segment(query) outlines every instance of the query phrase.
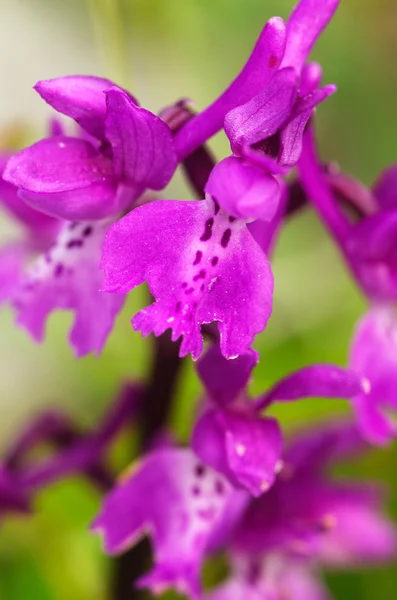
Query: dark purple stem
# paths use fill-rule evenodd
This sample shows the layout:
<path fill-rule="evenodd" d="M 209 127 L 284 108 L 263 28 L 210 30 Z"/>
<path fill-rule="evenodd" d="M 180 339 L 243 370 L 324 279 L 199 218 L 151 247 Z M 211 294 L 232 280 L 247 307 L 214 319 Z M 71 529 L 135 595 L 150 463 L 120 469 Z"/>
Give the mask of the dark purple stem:
<path fill-rule="evenodd" d="M 154 340 L 155 348 L 153 364 L 148 380 L 146 391 L 143 393 L 140 426 L 140 446 L 143 452 L 147 449 L 151 442 L 164 430 L 169 418 L 176 387 L 183 362 L 179 357 L 179 344 L 171 341 L 170 334 L 167 332 Z M 134 589 L 133 585 L 150 566 L 151 555 L 149 541 L 145 538 L 130 550 L 116 559 L 111 596 L 111 600 L 124 600 L 141 599 L 148 596 L 143 590 Z"/>

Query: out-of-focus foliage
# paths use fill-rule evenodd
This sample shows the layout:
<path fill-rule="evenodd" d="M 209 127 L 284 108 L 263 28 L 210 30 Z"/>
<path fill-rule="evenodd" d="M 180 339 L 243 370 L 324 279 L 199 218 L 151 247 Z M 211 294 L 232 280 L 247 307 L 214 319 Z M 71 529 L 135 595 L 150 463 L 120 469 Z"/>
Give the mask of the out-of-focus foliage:
<path fill-rule="evenodd" d="M 1 113 L 1 143 L 10 132 L 7 119 L 12 112 L 13 126 L 21 139 L 31 139 L 43 129 L 46 111 L 29 87 L 39 78 L 88 71 L 133 82 L 132 92 L 153 111 L 183 95 L 193 98 L 200 110 L 226 85 L 246 59 L 264 21 L 275 13 L 287 18 L 293 0 L 123 0 L 92 0 L 91 4 L 78 0 L 2 0 L 2 77 L 5 108 Z M 339 92 L 318 109 L 318 136 L 323 154 L 328 160 L 337 157 L 342 168 L 370 183 L 379 171 L 397 158 L 397 72 L 394 65 L 397 52 L 397 5 L 395 0 L 345 0 L 328 30 L 321 39 L 313 56 L 323 65 L 325 82 L 337 82 Z M 350 336 L 355 322 L 364 309 L 364 302 L 348 277 L 335 249 L 313 214 L 309 211 L 290 222 L 282 234 L 274 262 L 276 285 L 274 315 L 266 332 L 256 342 L 262 356 L 251 387 L 257 393 L 287 371 L 317 360 L 346 364 Z M 75 362 L 64 338 L 70 316 L 51 317 L 48 339 L 43 347 L 37 349 L 22 331 L 14 329 L 8 309 L 0 314 L 2 341 L 0 352 L 0 447 L 4 447 L 22 421 L 47 404 L 65 406 L 87 426 L 92 425 L 114 393 L 123 378 L 143 375 L 151 343 L 132 331 L 128 317 L 141 303 L 142 291 L 133 293 L 101 358 L 90 357 Z M 2 525 L 0 536 L 0 598 L 10 600 L 105 600 L 111 564 L 101 553 L 98 540 L 87 533 L 87 526 L 99 507 L 99 494 L 88 485 L 76 480 L 60 484 L 40 494 L 35 503 L 36 514 L 29 518 L 15 518 Z M 329 576 L 329 583 L 337 599 L 384 600 L 394 597 L 397 581 L 395 568 Z M 396 451 L 379 451 L 345 471 L 378 478 L 393 485 L 390 509 L 397 518 Z M 173 425 L 184 440 L 189 434 L 192 411 L 200 390 L 191 362 L 185 368 L 173 414 Z M 291 428 L 326 415 L 348 410 L 344 402 L 312 400 L 276 409 L 285 427 Z M 168 197 L 183 198 L 189 193 L 180 179 L 169 188 Z M 220 156 L 227 153 L 226 140 L 218 135 L 212 146 Z M 117 3 L 122 11 L 121 25 L 112 21 Z M 5 216 L 0 224 L 3 238 L 11 233 Z M 97 51 L 94 40 L 101 40 L 107 45 Z M 99 11 L 93 28 L 92 11 Z M 105 56 L 102 70 L 98 57 Z"/>

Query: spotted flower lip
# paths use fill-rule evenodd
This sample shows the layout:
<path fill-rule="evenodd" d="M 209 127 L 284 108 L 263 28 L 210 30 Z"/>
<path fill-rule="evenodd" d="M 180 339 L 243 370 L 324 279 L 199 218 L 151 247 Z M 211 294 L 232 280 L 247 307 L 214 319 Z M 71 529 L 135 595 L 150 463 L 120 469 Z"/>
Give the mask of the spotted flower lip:
<path fill-rule="evenodd" d="M 36 88 L 45 100 L 55 108 L 73 118 L 88 134 L 84 138 L 61 135 L 50 136 L 10 157 L 3 174 L 4 180 L 18 187 L 20 195 L 30 206 L 51 216 L 65 220 L 90 221 L 119 216 L 124 211 L 131 208 L 145 189 L 162 189 L 172 177 L 177 165 L 175 150 L 171 132 L 165 123 L 151 112 L 137 106 L 136 101 L 126 92 L 108 81 L 100 78 L 80 76 L 71 76 L 37 83 Z"/>
<path fill-rule="evenodd" d="M 101 512 L 92 525 L 92 531 L 101 534 L 107 553 L 116 554 L 135 544 L 145 533 L 149 533 L 153 545 L 154 569 L 140 580 L 140 584 L 158 593 L 171 586 L 195 599 L 200 597 L 200 574 L 201 564 L 207 551 L 215 544 L 219 543 L 220 526 L 227 511 L 236 518 L 245 505 L 246 497 L 235 491 L 227 481 L 213 470 L 206 467 L 186 448 L 165 448 L 151 453 L 111 491 L 105 500 Z M 241 509 L 236 511 L 237 504 Z"/>
<path fill-rule="evenodd" d="M 249 207 L 253 207 L 255 217 L 260 210 L 267 218 L 273 213 L 275 203 L 272 199 L 268 210 L 269 196 L 252 198 L 244 204 L 253 187 L 256 195 L 264 190 L 275 189 L 272 180 L 249 167 L 242 166 L 238 160 L 233 159 L 226 170 L 221 162 L 214 168 L 208 188 L 220 192 L 218 198 L 207 197 L 204 201 L 157 201 L 137 208 L 112 226 L 106 236 L 101 267 L 105 274 L 102 291 L 124 293 L 146 281 L 156 302 L 139 312 L 132 320 L 133 326 L 145 336 L 152 332 L 158 336 L 170 327 L 173 341 L 183 336 L 180 351 L 181 356 L 191 353 L 195 360 L 202 352 L 203 342 L 200 325 L 218 321 L 223 356 L 234 359 L 250 346 L 256 333 L 263 330 L 270 315 L 273 286 L 273 278 L 268 260 L 247 229 L 245 220 L 237 218 L 224 210 L 223 205 L 246 215 Z M 239 186 L 230 186 L 225 180 L 234 166 L 236 179 L 240 178 Z M 254 171 L 255 186 L 251 186 L 252 180 L 246 173 Z"/>

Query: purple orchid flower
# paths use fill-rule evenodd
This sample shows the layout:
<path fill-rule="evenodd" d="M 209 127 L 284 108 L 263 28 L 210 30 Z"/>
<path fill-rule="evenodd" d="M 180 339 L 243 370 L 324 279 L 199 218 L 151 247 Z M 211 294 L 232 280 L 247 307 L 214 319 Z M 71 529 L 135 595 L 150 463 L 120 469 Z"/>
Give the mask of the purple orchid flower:
<path fill-rule="evenodd" d="M 273 286 L 273 279 L 267 257 L 255 241 L 246 226 L 247 222 L 256 219 L 271 221 L 277 210 L 280 194 L 279 184 L 275 178 L 255 167 L 246 165 L 236 158 L 230 157 L 220 162 L 212 171 L 206 187 L 206 199 L 202 201 L 157 201 L 137 208 L 112 226 L 106 236 L 101 266 L 105 274 L 102 290 L 108 292 L 125 293 L 147 280 L 155 303 L 139 312 L 132 320 L 133 326 L 145 336 L 152 331 L 158 336 L 170 327 L 173 340 L 183 337 L 179 356 L 191 353 L 195 360 L 202 353 L 203 343 L 200 325 L 217 321 L 219 326 L 221 351 L 226 358 L 233 358 L 244 352 L 251 344 L 256 334 L 263 330 L 270 315 Z"/>
<path fill-rule="evenodd" d="M 176 168 L 176 160 L 171 131 L 163 121 L 145 109 L 139 107 L 134 98 L 108 80 L 86 76 L 68 76 L 37 83 L 35 88 L 45 101 L 58 111 L 74 119 L 84 131 L 84 136 L 76 137 L 57 135 L 41 140 L 10 158 L 3 175 L 4 179 L 18 188 L 20 196 L 35 209 L 55 217 L 71 221 L 82 221 L 101 220 L 108 217 L 114 218 L 132 207 L 145 189 L 159 190 L 166 186 Z"/>
<path fill-rule="evenodd" d="M 77 316 L 69 338 L 77 355 L 81 356 L 93 351 L 99 353 L 113 327 L 114 320 L 122 307 L 125 298 L 100 293 L 102 275 L 99 269 L 103 240 L 108 227 L 121 213 L 131 207 L 146 188 L 159 189 L 167 184 L 177 166 L 170 129 L 159 118 L 142 108 L 125 92 L 108 81 L 92 77 L 72 76 L 37 83 L 36 88 L 44 99 L 59 111 L 73 118 L 85 131 L 84 137 L 68 137 L 60 131 L 9 158 L 4 170 L 1 190 L 8 206 L 29 228 L 29 239 L 3 250 L 1 268 L 4 275 L 0 291 L 1 297 L 9 299 L 18 312 L 17 320 L 38 342 L 44 338 L 45 319 L 53 309 L 74 310 Z M 38 252 L 43 252 L 24 274 L 23 265 Z M 17 197 L 17 193 L 29 206 L 55 218 L 39 216 Z M 51 229 L 50 235 L 43 236 L 43 223 Z M 32 249 L 32 237 L 39 246 Z"/>
<path fill-rule="evenodd" d="M 258 355 L 251 350 L 232 361 L 225 360 L 221 354 L 218 345 L 213 345 L 198 363 L 198 371 L 204 385 L 209 403 L 196 423 L 192 436 L 192 448 L 203 463 L 207 464 L 221 473 L 236 487 L 243 487 L 256 497 L 260 496 L 273 485 L 282 466 L 283 442 L 281 431 L 276 419 L 262 416 L 262 411 L 275 402 L 292 401 L 309 397 L 341 398 L 352 399 L 360 395 L 365 395 L 366 379 L 352 370 L 346 370 L 333 365 L 315 365 L 303 368 L 279 381 L 268 391 L 253 401 L 248 398 L 247 387 L 252 371 L 258 360 Z"/>
<path fill-rule="evenodd" d="M 206 554 L 219 545 L 235 522 L 246 504 L 247 498 L 245 493 L 234 490 L 228 481 L 217 472 L 203 465 L 189 449 L 167 447 L 151 453 L 144 458 L 131 473 L 127 474 L 105 500 L 101 512 L 92 525 L 93 531 L 102 535 L 105 551 L 110 554 L 121 553 L 136 543 L 140 538 L 149 533 L 153 542 L 154 569 L 139 581 L 139 585 L 149 587 L 156 595 L 168 587 L 175 587 L 180 593 L 186 593 L 193 598 L 200 598 L 200 568 Z"/>
<path fill-rule="evenodd" d="M 325 224 L 331 232 L 356 280 L 370 301 L 375 302 L 388 302 L 397 300 L 396 238 L 397 208 L 396 186 L 397 174 L 395 164 L 383 172 L 369 191 L 361 183 L 337 171 L 324 168 L 316 154 L 313 132 L 309 129 L 304 136 L 304 149 L 299 165 L 300 180 L 309 200 L 313 203 Z M 348 208 L 350 212 L 343 211 L 342 207 Z"/>
<path fill-rule="evenodd" d="M 232 574 L 222 585 L 207 594 L 209 600 L 231 600 L 268 598 L 282 600 L 286 595 L 295 600 L 325 600 L 330 597 L 317 575 L 320 566 L 350 568 L 355 565 L 380 563 L 393 559 L 397 549 L 397 531 L 393 524 L 382 514 L 383 494 L 379 487 L 369 483 L 341 483 L 331 480 L 325 469 L 340 459 L 363 450 L 362 439 L 354 427 L 346 423 L 337 423 L 303 432 L 291 442 L 286 452 L 284 467 L 276 483 L 268 493 L 251 502 L 228 543 Z"/>
<path fill-rule="evenodd" d="M 0 302 L 8 301 L 17 313 L 16 323 L 26 329 L 36 342 L 44 340 L 46 319 L 54 309 L 75 311 L 75 320 L 70 333 L 70 342 L 78 357 L 91 352 L 99 353 L 113 327 L 114 320 L 124 303 L 124 298 L 99 293 L 102 277 L 99 267 L 102 245 L 108 222 L 68 222 L 50 217 L 29 207 L 19 198 L 16 187 L 0 178 L 0 196 L 4 206 L 22 227 L 20 239 L 5 245 L 0 252 Z"/>
<path fill-rule="evenodd" d="M 235 152 L 244 140 L 243 146 L 248 150 L 250 144 L 272 136 L 283 127 L 281 159 L 286 164 L 296 160 L 299 152 L 294 146 L 295 136 L 299 146 L 299 138 L 314 106 L 334 91 L 333 86 L 328 86 L 322 90 L 317 90 L 321 77 L 321 69 L 316 64 L 303 66 L 317 39 L 332 17 L 339 4 L 339 0 L 301 0 L 293 12 L 286 26 L 281 18 L 275 17 L 267 22 L 248 61 L 241 72 L 226 90 L 207 108 L 184 126 L 174 137 L 178 158 L 182 160 L 222 128 L 225 118 L 228 113 L 226 128 L 232 139 L 232 147 Z M 270 165 L 276 172 L 280 171 L 275 162 L 266 160 L 266 169 Z M 301 98 L 297 99 L 297 84 L 299 78 Z M 256 109 L 260 111 L 259 120 L 253 114 Z M 246 118 L 250 123 L 245 130 L 243 122 Z M 248 152 L 256 159 L 261 154 Z M 263 125 L 264 135 L 260 135 L 261 122 Z M 256 128 L 256 134 L 252 137 L 252 128 Z M 279 67 L 283 73 L 278 74 Z M 274 147 L 272 142 L 268 148 Z M 259 163 L 264 161 L 263 155 Z M 230 113 L 233 109 L 238 112 Z M 278 102 L 279 106 L 274 110 Z"/>

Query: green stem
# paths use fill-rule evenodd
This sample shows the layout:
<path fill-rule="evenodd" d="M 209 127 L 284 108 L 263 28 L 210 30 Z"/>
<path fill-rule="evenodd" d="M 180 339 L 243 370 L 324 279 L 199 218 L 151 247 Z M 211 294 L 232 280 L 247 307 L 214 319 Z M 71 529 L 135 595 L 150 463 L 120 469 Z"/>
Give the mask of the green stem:
<path fill-rule="evenodd" d="M 124 25 L 123 20 L 122 0 L 88 0 L 93 25 L 98 47 L 102 56 L 106 76 L 115 81 L 118 85 L 129 88 L 131 87 L 131 70 L 128 58 L 128 51 Z"/>

